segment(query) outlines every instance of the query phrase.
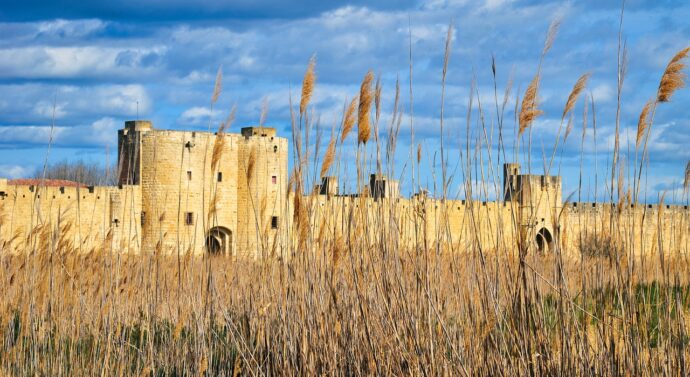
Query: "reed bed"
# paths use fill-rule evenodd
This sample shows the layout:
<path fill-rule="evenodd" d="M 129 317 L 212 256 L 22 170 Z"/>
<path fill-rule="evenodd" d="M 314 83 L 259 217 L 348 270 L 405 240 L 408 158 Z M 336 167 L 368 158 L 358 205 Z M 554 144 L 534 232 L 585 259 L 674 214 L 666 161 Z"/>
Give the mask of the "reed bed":
<path fill-rule="evenodd" d="M 306 71 L 297 117 L 292 116 L 294 168 L 290 182 L 295 217 L 290 226 L 291 241 L 252 259 L 222 256 L 172 256 L 165 250 L 143 250 L 137 255 L 122 254 L 109 240 L 85 254 L 63 240 L 61 227 L 38 227 L 24 242 L 21 253 L 1 255 L 0 264 L 0 373 L 10 375 L 136 375 L 141 376 L 222 375 L 688 375 L 690 366 L 690 263 L 686 250 L 675 254 L 627 249 L 633 236 L 621 224 L 622 211 L 613 211 L 597 234 L 581 237 L 579 250 L 566 252 L 557 246 L 550 254 L 539 254 L 529 242 L 485 250 L 476 242 L 458 250 L 449 246 L 442 225 L 434 243 L 420 237 L 413 247 L 400 247 L 396 241 L 395 201 L 383 201 L 372 219 L 350 206 L 345 234 L 315 225 L 313 215 L 314 194 L 307 189 L 327 174 L 341 175 L 355 168 L 359 191 L 366 186 L 364 179 L 371 170 L 397 177 L 421 191 L 422 144 L 414 141 L 414 124 L 410 119 L 410 149 L 405 172 L 395 172 L 396 144 L 405 107 L 399 103 L 400 89 L 397 84 L 393 113 L 386 129 L 381 112 L 381 83 L 370 70 L 364 77 L 358 96 L 344 103 L 341 125 L 333 127 L 322 159 L 312 138 L 316 128 L 310 102 L 316 82 L 316 59 L 311 60 Z M 539 107 L 539 85 L 543 81 L 542 62 L 555 41 L 559 21 L 549 28 L 537 70 L 522 99 L 515 98 L 515 140 L 508 140 L 505 111 L 513 87 L 510 79 L 501 101 L 496 87 L 494 115 L 472 101 L 478 91 L 470 96 L 465 149 L 458 155 L 460 175 L 441 139 L 442 188 L 428 188 L 441 203 L 449 198 L 450 186 L 465 188 L 466 200 L 481 200 L 488 192 L 476 192 L 472 182 L 478 179 L 492 188 L 511 145 L 531 163 L 531 126 L 543 112 Z M 687 50 L 682 50 L 669 64 L 656 97 L 644 108 L 639 127 L 634 162 L 612 157 L 610 197 L 620 204 L 637 203 L 642 171 L 648 158 L 647 141 L 657 107 L 684 85 L 682 71 Z M 570 114 L 564 138 L 572 131 L 575 106 L 592 77 L 585 73 L 576 83 L 563 110 L 561 125 Z M 584 96 L 583 145 L 589 113 L 596 136 L 595 100 Z M 442 78 L 453 73 L 449 58 L 453 25 L 449 26 Z M 548 172 L 562 138 L 560 127 L 549 159 L 546 152 L 540 162 Z M 349 142 L 357 151 L 356 163 L 343 161 L 344 147 Z M 220 69 L 211 101 L 215 104 L 221 92 Z M 217 146 L 235 112 L 217 133 Z M 630 181 L 622 167 L 630 164 L 635 173 Z M 458 126 L 441 121 L 441 133 Z M 252 161 L 246 161 L 248 180 L 254 167 Z M 408 113 L 412 113 L 412 78 Z M 481 115 L 476 122 L 470 120 L 473 111 Z M 219 162 L 215 150 L 211 172 Z M 498 154 L 491 150 L 497 138 Z"/>

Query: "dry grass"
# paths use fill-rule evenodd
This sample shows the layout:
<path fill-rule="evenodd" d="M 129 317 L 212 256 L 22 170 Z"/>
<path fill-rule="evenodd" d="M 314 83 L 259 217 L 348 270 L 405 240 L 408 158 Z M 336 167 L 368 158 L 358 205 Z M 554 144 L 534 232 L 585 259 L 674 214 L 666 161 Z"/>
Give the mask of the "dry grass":
<path fill-rule="evenodd" d="M 543 114 L 542 110 L 538 108 L 538 91 L 540 76 L 538 73 L 530 83 L 523 97 L 519 117 L 519 126 L 518 135 L 522 135 L 531 125 L 534 120 L 539 116 Z"/>
<path fill-rule="evenodd" d="M 665 70 L 659 85 L 657 100 L 659 102 L 668 102 L 676 91 L 686 85 L 684 80 L 686 76 L 683 72 L 685 65 L 685 60 L 690 52 L 690 47 L 687 47 L 678 52 L 671 60 L 668 64 Z"/>
<path fill-rule="evenodd" d="M 639 148 L 641 142 L 649 125 L 649 121 L 650 111 L 653 106 L 654 106 L 654 102 L 650 100 L 646 103 L 641 112 L 638 123 L 636 138 L 636 147 Z"/>
<path fill-rule="evenodd" d="M 590 75 L 589 73 L 585 73 L 577 80 L 570 93 L 563 111 L 562 118 L 563 119 L 573 110 L 578 99 L 580 95 L 585 88 L 589 79 Z"/>
<path fill-rule="evenodd" d="M 373 72 L 369 71 L 365 76 L 361 84 L 359 97 L 358 118 L 358 144 L 366 144 L 371 136 L 370 115 L 371 106 L 373 98 L 371 87 L 374 77 Z"/>
<path fill-rule="evenodd" d="M 209 271 L 204 260 L 186 257 L 179 268 L 175 258 L 160 256 L 121 256 L 98 250 L 84 257 L 66 250 L 58 254 L 3 258 L 0 312 L 2 323 L 2 368 L 5 374 L 36 375 L 183 375 L 233 375 L 240 368 L 247 374 L 414 374 L 435 373 L 492 375 L 499 373 L 561 374 L 587 370 L 609 375 L 624 370 L 650 375 L 683 368 L 681 356 L 686 343 L 687 316 L 676 314 L 690 310 L 690 291 L 687 287 L 687 261 L 672 260 L 666 273 L 676 277 L 671 287 L 653 283 L 665 279 L 658 268 L 639 269 L 627 288 L 619 285 L 608 258 L 588 258 L 582 263 L 567 263 L 563 268 L 568 284 L 560 290 L 553 257 L 529 256 L 526 291 L 516 281 L 519 261 L 490 253 L 482 260 L 474 255 L 437 255 L 430 250 L 426 261 L 406 256 L 376 257 L 341 240 L 328 247 L 326 256 L 292 261 L 235 261 L 221 257 L 213 258 L 213 284 L 207 285 Z M 171 294 L 171 287 L 176 287 L 180 278 L 180 295 Z M 618 293 L 631 293 L 621 304 Z M 353 252 L 374 258 L 368 263 Z M 419 274 L 428 269 L 434 270 L 434 275 Z"/>
<path fill-rule="evenodd" d="M 332 165 L 335 159 L 335 155 L 336 139 L 335 134 L 333 134 L 330 141 L 323 159 L 322 166 L 320 172 L 320 177 L 326 176 Z"/>
<path fill-rule="evenodd" d="M 316 79 L 314 70 L 315 68 L 316 61 L 315 57 L 312 57 L 309 63 L 303 79 L 302 89 L 302 93 L 300 103 L 299 111 L 301 116 L 305 113 L 312 96 Z"/>

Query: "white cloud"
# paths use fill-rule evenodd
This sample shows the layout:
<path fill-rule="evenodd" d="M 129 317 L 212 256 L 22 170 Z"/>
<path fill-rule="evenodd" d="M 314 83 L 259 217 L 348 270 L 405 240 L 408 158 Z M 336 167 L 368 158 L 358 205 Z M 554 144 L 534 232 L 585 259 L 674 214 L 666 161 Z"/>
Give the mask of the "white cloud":
<path fill-rule="evenodd" d="M 188 109 L 183 112 L 178 120 L 178 122 L 182 124 L 195 125 L 199 125 L 208 122 L 209 117 L 213 114 L 209 108 L 203 107 L 193 107 Z"/>
<path fill-rule="evenodd" d="M 117 130 L 122 127 L 122 123 L 110 117 L 105 117 L 95 121 L 87 125 L 69 126 L 55 126 L 52 130 L 52 145 L 57 146 L 74 146 L 91 147 L 112 145 L 116 143 L 117 139 Z M 23 144 L 36 145 L 48 145 L 51 141 L 51 127 L 47 125 L 33 126 L 10 126 L 0 127 L 0 144 L 17 145 Z"/>
<path fill-rule="evenodd" d="M 132 76 L 152 70 L 143 63 L 146 57 L 164 54 L 166 49 L 162 47 L 138 48 L 131 49 L 127 48 L 92 46 L 68 47 L 37 46 L 0 49 L 0 77 L 9 78 L 21 77 L 26 78 L 66 78 L 104 76 Z"/>
<path fill-rule="evenodd" d="M 8 165 L 2 164 L 4 165 L 0 165 L 0 177 L 5 178 L 11 179 L 27 177 L 33 172 L 32 168 L 26 166 L 12 165 Z"/>
<path fill-rule="evenodd" d="M 48 36 L 71 37 L 83 37 L 94 32 L 101 30 L 105 27 L 106 23 L 98 19 L 74 20 L 56 19 L 48 21 L 39 22 L 37 26 L 37 34 L 39 35 L 43 34 Z"/>
<path fill-rule="evenodd" d="M 34 113 L 41 117 L 48 119 L 52 119 L 54 115 L 56 119 L 64 117 L 67 113 L 64 108 L 64 104 L 55 104 L 45 101 L 40 101 L 36 103 L 33 109 Z"/>
<path fill-rule="evenodd" d="M 615 94 L 613 89 L 611 85 L 603 83 L 593 87 L 591 91 L 595 101 L 595 103 L 605 103 L 613 100 Z"/>

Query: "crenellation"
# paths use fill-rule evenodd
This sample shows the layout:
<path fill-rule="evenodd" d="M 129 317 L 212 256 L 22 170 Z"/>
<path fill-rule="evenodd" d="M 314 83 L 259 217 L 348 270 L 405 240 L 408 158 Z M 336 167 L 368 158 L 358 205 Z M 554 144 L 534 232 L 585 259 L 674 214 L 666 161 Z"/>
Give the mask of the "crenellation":
<path fill-rule="evenodd" d="M 276 135 L 275 129 L 267 127 L 245 127 L 237 134 L 191 131 L 158 130 L 148 121 L 127 122 L 117 135 L 120 152 L 118 182 L 116 186 L 84 186 L 74 182 L 32 180 L 18 182 L 0 178 L 0 237 L 7 241 L 16 234 L 29 235 L 38 225 L 52 222 L 76 224 L 69 231 L 74 244 L 89 250 L 100 245 L 128 252 L 201 253 L 209 252 L 231 256 L 283 255 L 281 246 L 295 242 L 293 228 L 295 192 L 288 192 L 288 140 Z M 475 246 L 488 250 L 503 248 L 517 252 L 520 239 L 529 241 L 541 252 L 551 252 L 558 244 L 568 252 L 577 252 L 580 238 L 572 235 L 609 231 L 614 225 L 621 229 L 642 230 L 636 240 L 640 253 L 653 249 L 657 232 L 672 226 L 690 230 L 688 206 L 583 202 L 563 202 L 561 176 L 522 174 L 519 163 L 504 164 L 504 192 L 499 201 L 433 198 L 425 189 L 408 198 L 400 197 L 398 182 L 380 174 L 369 175 L 369 182 L 360 193 L 340 193 L 336 176 L 323 177 L 312 194 L 299 199 L 309 208 L 311 231 L 320 235 L 322 228 L 339 235 L 359 231 L 346 226 L 350 218 L 362 218 L 369 222 L 393 220 L 400 231 L 396 236 L 399 245 L 412 247 L 419 242 L 452 244 L 452 250 L 462 251 Z M 663 240 L 664 248 L 679 247 L 677 241 Z M 375 227 L 364 229 L 364 237 L 374 237 Z M 4 251 L 13 251 L 13 244 L 9 243 Z"/>

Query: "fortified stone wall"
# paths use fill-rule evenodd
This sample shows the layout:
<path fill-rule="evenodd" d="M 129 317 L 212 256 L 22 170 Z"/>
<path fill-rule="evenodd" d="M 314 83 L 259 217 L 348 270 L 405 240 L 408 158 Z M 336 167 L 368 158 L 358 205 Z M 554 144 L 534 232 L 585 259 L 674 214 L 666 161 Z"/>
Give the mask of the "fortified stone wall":
<path fill-rule="evenodd" d="M 0 238 L 3 252 L 26 251 L 25 246 L 47 241 L 40 238 L 51 237 L 59 230 L 60 236 L 60 247 L 64 250 L 75 250 L 81 252 L 89 252 L 96 248 L 113 248 L 127 252 L 138 252 L 141 248 L 141 234 L 138 221 L 141 205 L 141 192 L 138 186 L 111 186 L 79 187 L 24 185 L 8 184 L 7 179 L 0 179 Z"/>
<path fill-rule="evenodd" d="M 618 206 L 607 203 L 595 203 L 573 202 L 565 204 L 561 217 L 561 241 L 565 248 L 569 250 L 578 251 L 581 243 L 587 241 L 588 237 L 615 237 L 623 242 L 623 249 L 631 251 L 637 256 L 658 256 L 660 252 L 667 254 L 685 254 L 690 251 L 690 211 L 687 206 L 659 204 Z"/>
<path fill-rule="evenodd" d="M 112 248 L 126 252 L 192 253 L 198 255 L 207 252 L 237 256 L 284 256 L 306 235 L 295 228 L 294 213 L 295 193 L 288 193 L 288 140 L 276 136 L 275 129 L 263 127 L 244 127 L 239 134 L 218 134 L 203 132 L 156 130 L 148 121 L 130 121 L 119 133 L 119 186 L 88 187 L 51 181 L 29 183 L 0 179 L 0 237 L 2 252 L 26 251 L 26 245 L 39 245 L 60 232 L 60 249 L 87 252 L 96 248 Z M 545 253 L 559 245 L 569 255 L 578 257 L 582 245 L 592 237 L 613 238 L 622 241 L 622 247 L 638 256 L 685 253 L 689 250 L 690 212 L 686 206 L 660 205 L 618 207 L 614 204 L 588 203 L 563 203 L 560 177 L 521 174 L 519 164 L 504 164 L 504 201 L 439 200 L 420 194 L 408 199 L 399 197 L 398 182 L 379 175 L 371 175 L 367 194 L 339 197 L 336 177 L 327 177 L 312 194 L 298 200 L 306 206 L 309 222 L 307 236 L 318 243 L 339 238 L 353 242 L 380 240 L 404 248 L 444 246 L 443 250 L 462 252 L 477 250 L 517 253 L 519 243 Z M 395 230 L 384 234 L 377 233 L 382 229 Z"/>
<path fill-rule="evenodd" d="M 344 237 L 356 242 L 365 238 L 370 242 L 383 236 L 400 247 L 410 249 L 417 245 L 433 247 L 439 243 L 449 247 L 452 252 L 471 250 L 475 245 L 479 246 L 485 251 L 494 251 L 500 249 L 515 249 L 510 246 L 515 244 L 517 228 L 514 219 L 518 210 L 512 203 L 494 202 L 470 202 L 462 200 L 449 200 L 445 201 L 428 198 L 397 198 L 375 199 L 368 197 L 329 197 L 325 195 L 318 195 L 306 199 L 311 210 L 312 230 L 317 239 L 328 237 Z M 390 234 L 380 234 L 380 229 L 398 229 Z"/>

